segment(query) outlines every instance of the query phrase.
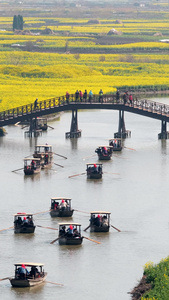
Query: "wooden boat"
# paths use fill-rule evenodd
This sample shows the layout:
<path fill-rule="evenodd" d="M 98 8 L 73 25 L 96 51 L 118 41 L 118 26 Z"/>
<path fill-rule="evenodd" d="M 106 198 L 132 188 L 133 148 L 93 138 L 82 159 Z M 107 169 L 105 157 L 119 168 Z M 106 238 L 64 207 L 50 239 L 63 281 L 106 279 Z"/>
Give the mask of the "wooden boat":
<path fill-rule="evenodd" d="M 43 145 L 37 145 L 35 146 L 35 150 L 33 156 L 33 157 L 37 158 L 41 158 L 39 159 L 44 160 L 46 154 L 49 154 L 47 155 L 51 158 L 53 157 L 52 146 L 47 144 Z"/>
<path fill-rule="evenodd" d="M 61 245 L 78 245 L 82 244 L 83 238 L 81 235 L 81 224 L 77 223 L 59 223 L 59 234 L 58 238 L 60 246 Z"/>
<path fill-rule="evenodd" d="M 44 282 L 46 278 L 47 274 L 42 268 L 43 266 L 43 264 L 39 263 L 19 263 L 15 264 L 15 275 L 13 278 L 9 278 L 10 282 L 13 287 L 29 287 L 36 286 Z M 25 269 L 25 273 L 23 273 L 23 269 Z"/>
<path fill-rule="evenodd" d="M 111 213 L 106 211 L 94 211 L 90 212 L 90 222 L 89 227 L 90 225 L 90 231 L 93 232 L 109 232 L 110 224 L 110 217 Z"/>
<path fill-rule="evenodd" d="M 87 168 L 86 170 L 87 172 L 87 178 L 92 179 L 98 179 L 102 178 L 102 173 L 103 175 L 102 168 L 102 164 L 98 163 L 88 163 L 86 164 Z"/>
<path fill-rule="evenodd" d="M 33 218 L 33 214 L 23 213 L 16 213 L 18 214 L 14 214 L 14 232 L 17 233 L 22 233 L 26 234 L 30 233 L 34 233 L 35 229 L 36 226 L 34 225 Z"/>
<path fill-rule="evenodd" d="M 72 217 L 73 213 L 74 210 L 71 207 L 71 200 L 70 198 L 62 197 L 54 197 L 56 198 L 51 198 L 51 204 L 50 213 L 51 217 Z"/>
<path fill-rule="evenodd" d="M 120 138 L 111 138 L 113 139 L 109 139 L 109 145 L 113 147 L 113 151 L 121 151 L 122 149 L 122 139 Z"/>
<path fill-rule="evenodd" d="M 112 156 L 113 151 L 113 147 L 111 146 L 98 146 L 98 148 L 94 151 L 98 154 L 99 160 L 110 160 Z"/>
<path fill-rule="evenodd" d="M 25 158 L 24 161 L 24 174 L 27 175 L 31 175 L 39 173 L 41 169 L 40 160 L 40 158 Z"/>

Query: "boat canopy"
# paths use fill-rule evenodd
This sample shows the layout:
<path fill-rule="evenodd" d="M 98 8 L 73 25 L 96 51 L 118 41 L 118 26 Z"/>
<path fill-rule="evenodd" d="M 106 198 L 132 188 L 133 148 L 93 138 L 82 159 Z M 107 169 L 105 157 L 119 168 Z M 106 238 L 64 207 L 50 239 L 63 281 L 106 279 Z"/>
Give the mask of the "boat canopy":
<path fill-rule="evenodd" d="M 45 144 L 47 145 L 36 145 L 35 148 L 40 147 L 52 147 L 52 145 Z"/>
<path fill-rule="evenodd" d="M 107 145 L 100 145 L 102 146 L 97 146 L 101 148 L 101 147 L 112 148 L 113 148 L 113 146 Z"/>
<path fill-rule="evenodd" d="M 24 265 L 29 267 L 33 266 L 37 267 L 40 266 L 44 266 L 44 264 L 43 263 L 39 263 L 27 262 L 24 262 L 15 264 L 13 265 L 17 266 L 22 266 L 24 263 Z"/>
<path fill-rule="evenodd" d="M 67 226 L 72 225 L 76 226 L 80 226 L 82 225 L 78 223 L 74 223 L 68 222 L 70 223 L 58 223 L 59 226 L 65 226 L 63 225 Z"/>
<path fill-rule="evenodd" d="M 40 161 L 40 158 L 36 158 L 32 157 L 33 158 L 24 158 L 24 161 L 31 161 L 29 160 L 33 161 L 32 160 L 36 161 Z"/>
<path fill-rule="evenodd" d="M 32 213 L 28 214 L 30 213 L 16 213 L 18 214 L 13 214 L 13 216 L 33 216 L 33 214 Z"/>
<path fill-rule="evenodd" d="M 96 164 L 98 167 L 99 165 L 102 166 L 102 163 L 90 163 L 86 163 L 87 167 L 89 165 L 94 166 L 92 165 Z"/>
<path fill-rule="evenodd" d="M 111 214 L 111 212 L 105 211 L 91 211 L 90 214 Z"/>
<path fill-rule="evenodd" d="M 71 200 L 71 198 L 65 197 L 52 197 L 51 200 Z"/>
<path fill-rule="evenodd" d="M 109 141 L 112 140 L 122 140 L 122 138 L 110 138 Z"/>

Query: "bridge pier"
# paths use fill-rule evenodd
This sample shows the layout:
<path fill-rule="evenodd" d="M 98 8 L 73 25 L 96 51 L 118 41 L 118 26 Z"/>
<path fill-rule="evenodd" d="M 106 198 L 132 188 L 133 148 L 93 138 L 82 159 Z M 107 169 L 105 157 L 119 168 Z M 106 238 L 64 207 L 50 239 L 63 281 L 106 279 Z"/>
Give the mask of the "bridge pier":
<path fill-rule="evenodd" d="M 161 133 L 158 134 L 158 138 L 161 139 L 169 139 L 169 132 L 167 130 L 167 122 L 163 120 L 161 122 Z"/>
<path fill-rule="evenodd" d="M 78 123 L 77 114 L 77 110 L 72 110 L 72 118 L 71 123 L 70 132 L 66 132 L 65 134 L 66 138 L 76 138 L 81 137 L 81 130 L 78 129 Z"/>
<path fill-rule="evenodd" d="M 122 138 L 124 139 L 128 137 L 131 137 L 131 131 L 127 130 L 126 130 L 124 118 L 124 112 L 123 110 L 119 110 L 119 119 L 118 132 L 114 133 L 114 138 Z"/>
<path fill-rule="evenodd" d="M 29 130 L 24 132 L 26 133 L 25 134 L 29 136 L 30 137 L 32 137 L 34 134 L 34 137 L 37 137 L 41 132 L 42 134 L 42 129 L 38 129 L 38 124 L 36 116 L 35 118 L 31 118 L 29 121 L 30 125 L 29 126 Z"/>

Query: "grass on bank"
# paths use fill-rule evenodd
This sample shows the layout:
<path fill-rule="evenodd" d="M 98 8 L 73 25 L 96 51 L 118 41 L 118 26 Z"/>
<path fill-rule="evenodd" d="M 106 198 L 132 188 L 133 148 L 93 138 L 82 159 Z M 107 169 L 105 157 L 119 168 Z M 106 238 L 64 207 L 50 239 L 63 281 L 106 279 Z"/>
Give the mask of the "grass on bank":
<path fill-rule="evenodd" d="M 141 300 L 168 300 L 169 298 L 169 257 L 168 257 L 164 259 L 158 264 L 149 263 L 147 264 L 146 265 L 144 269 L 144 275 L 146 275 L 146 281 L 152 285 L 152 289 L 144 294 L 144 296 L 142 296 Z"/>

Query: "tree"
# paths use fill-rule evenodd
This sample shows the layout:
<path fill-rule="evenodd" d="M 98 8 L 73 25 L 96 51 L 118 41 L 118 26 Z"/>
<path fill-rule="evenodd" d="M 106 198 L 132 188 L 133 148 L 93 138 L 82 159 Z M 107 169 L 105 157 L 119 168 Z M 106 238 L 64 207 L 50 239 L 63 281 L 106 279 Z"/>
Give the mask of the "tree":
<path fill-rule="evenodd" d="M 23 23 L 24 25 L 23 17 L 21 15 L 15 16 L 17 15 L 14 15 L 13 20 L 13 32 L 15 29 L 19 30 L 23 30 Z"/>

